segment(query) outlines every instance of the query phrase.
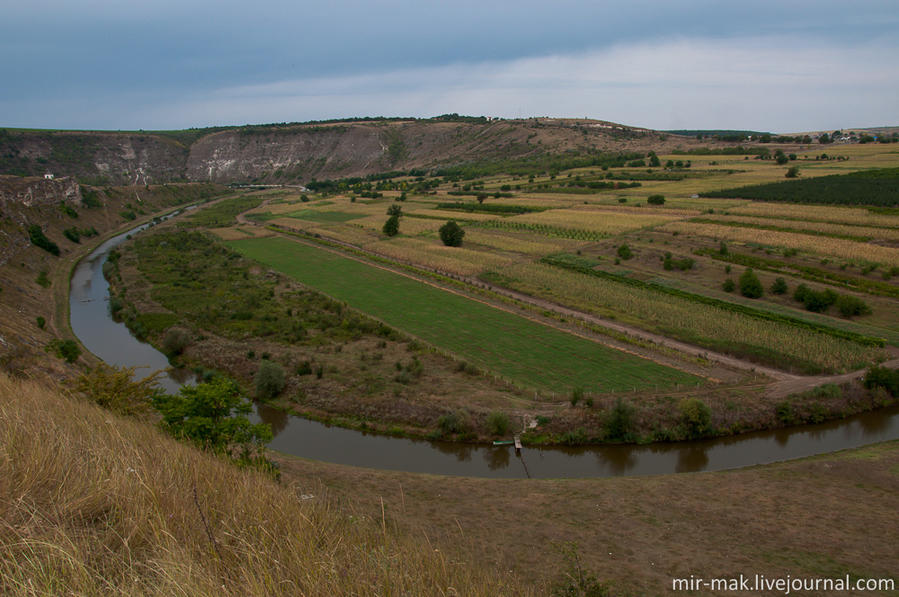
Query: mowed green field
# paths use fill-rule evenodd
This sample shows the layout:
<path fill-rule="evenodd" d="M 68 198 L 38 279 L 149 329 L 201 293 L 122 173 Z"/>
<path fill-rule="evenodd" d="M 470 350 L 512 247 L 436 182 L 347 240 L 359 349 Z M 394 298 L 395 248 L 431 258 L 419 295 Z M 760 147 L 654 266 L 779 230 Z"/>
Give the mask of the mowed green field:
<path fill-rule="evenodd" d="M 579 387 L 592 392 L 604 392 L 699 383 L 700 378 L 540 324 L 496 308 L 330 252 L 279 237 L 230 241 L 228 245 L 248 257 L 270 266 L 357 309 L 481 367 L 526 386 L 563 393 Z"/>

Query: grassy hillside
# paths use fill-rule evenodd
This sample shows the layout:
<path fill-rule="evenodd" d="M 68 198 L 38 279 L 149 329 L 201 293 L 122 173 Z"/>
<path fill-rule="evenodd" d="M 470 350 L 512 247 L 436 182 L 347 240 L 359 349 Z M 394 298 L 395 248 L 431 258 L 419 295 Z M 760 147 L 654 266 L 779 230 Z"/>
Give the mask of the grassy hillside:
<path fill-rule="evenodd" d="M 124 418 L 34 382 L 14 380 L 0 373 L 0 561 L 0 594 L 7 595 L 381 595 L 529 595 L 532 591 L 509 575 L 482 567 L 461 554 L 396 531 L 395 519 L 362 515 L 345 502 L 338 508 L 321 485 L 307 478 L 279 484 L 263 474 L 239 468 L 166 437 L 149 424 Z"/>

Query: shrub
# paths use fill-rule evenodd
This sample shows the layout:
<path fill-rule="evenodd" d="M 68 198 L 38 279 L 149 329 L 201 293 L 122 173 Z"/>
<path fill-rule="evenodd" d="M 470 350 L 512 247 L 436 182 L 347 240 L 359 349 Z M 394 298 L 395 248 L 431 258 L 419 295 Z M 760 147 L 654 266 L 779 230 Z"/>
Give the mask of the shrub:
<path fill-rule="evenodd" d="M 606 435 L 607 438 L 614 441 L 624 441 L 631 438 L 632 434 L 631 430 L 633 414 L 633 409 L 628 405 L 619 397 L 616 402 L 605 425 Z"/>
<path fill-rule="evenodd" d="M 311 375 L 313 372 L 312 367 L 310 361 L 306 360 L 297 366 L 296 370 L 296 374 L 300 376 Z"/>
<path fill-rule="evenodd" d="M 736 285 L 732 278 L 727 278 L 722 285 L 722 289 L 726 292 L 732 292 L 736 289 Z"/>
<path fill-rule="evenodd" d="M 580 401 L 583 397 L 584 392 L 582 388 L 574 388 L 571 393 L 570 402 L 572 406 L 576 406 Z"/>
<path fill-rule="evenodd" d="M 759 279 L 754 273 L 752 268 L 747 268 L 739 278 L 739 285 L 741 294 L 748 298 L 760 298 L 763 294 L 763 287 Z"/>
<path fill-rule="evenodd" d="M 35 245 L 56 256 L 59 256 L 60 250 L 57 244 L 47 238 L 39 225 L 32 225 L 28 227 L 29 240 Z"/>
<path fill-rule="evenodd" d="M 272 398 L 280 394 L 286 384 L 284 369 L 278 364 L 269 360 L 261 360 L 260 364 L 255 377 L 255 387 L 257 397 L 263 399 Z"/>
<path fill-rule="evenodd" d="M 46 322 L 45 318 L 42 316 L 37 316 L 36 320 L 36 324 L 39 328 L 43 330 L 45 328 Z"/>
<path fill-rule="evenodd" d="M 73 389 L 103 407 L 124 414 L 131 414 L 145 411 L 159 391 L 156 385 L 158 374 L 155 373 L 138 381 L 134 380 L 134 368 L 121 368 L 102 363 L 87 373 L 83 373 L 73 382 Z"/>
<path fill-rule="evenodd" d="M 387 236 L 392 237 L 399 233 L 399 217 L 396 215 L 391 215 L 384 224 L 382 228 L 382 232 Z"/>
<path fill-rule="evenodd" d="M 647 203 L 653 205 L 662 205 L 665 203 L 665 199 L 663 195 L 659 194 L 656 194 L 648 196 Z"/>
<path fill-rule="evenodd" d="M 458 434 L 467 432 L 469 428 L 465 414 L 460 412 L 455 412 L 442 415 L 438 418 L 437 424 L 441 432 L 445 434 Z"/>
<path fill-rule="evenodd" d="M 794 299 L 799 302 L 803 303 L 806 309 L 813 312 L 824 312 L 837 300 L 838 296 L 834 291 L 827 289 L 820 291 L 813 290 L 804 284 L 800 284 L 794 292 Z"/>
<path fill-rule="evenodd" d="M 79 230 L 75 227 L 71 227 L 63 231 L 64 236 L 74 243 L 80 243 L 80 239 L 81 235 Z"/>
<path fill-rule="evenodd" d="M 177 438 L 190 440 L 200 447 L 228 455 L 242 462 L 250 462 L 256 452 L 272 438 L 271 428 L 265 423 L 253 424 L 245 417 L 251 410 L 251 406 L 234 382 L 218 376 L 210 381 L 192 386 L 183 386 L 177 395 L 158 395 L 153 398 L 152 405 L 162 416 L 162 427 Z"/>
<path fill-rule="evenodd" d="M 77 360 L 81 353 L 81 349 L 75 341 L 70 339 L 65 340 L 57 340 L 51 343 L 51 347 L 55 352 L 58 357 L 63 359 L 69 363 L 73 363 Z"/>
<path fill-rule="evenodd" d="M 442 226 L 439 230 L 440 237 L 444 245 L 455 247 L 461 246 L 465 232 L 455 221 L 451 220 Z"/>
<path fill-rule="evenodd" d="M 866 374 L 863 383 L 866 388 L 871 389 L 878 387 L 884 388 L 888 392 L 895 397 L 899 397 L 899 370 L 893 370 L 885 367 L 875 366 L 869 369 Z"/>
<path fill-rule="evenodd" d="M 41 270 L 38 275 L 36 279 L 36 283 L 45 288 L 51 286 L 51 282 L 47 274 L 48 274 L 47 270 Z"/>
<path fill-rule="evenodd" d="M 709 406 L 697 398 L 684 398 L 678 405 L 678 410 L 680 414 L 680 423 L 684 427 L 685 435 L 689 438 L 694 438 L 701 437 L 707 434 L 710 430 L 711 410 Z"/>
<path fill-rule="evenodd" d="M 775 279 L 775 280 L 770 289 L 771 294 L 782 295 L 788 293 L 788 287 L 786 282 L 783 277 L 779 277 Z"/>
<path fill-rule="evenodd" d="M 509 416 L 505 413 L 497 411 L 494 411 L 488 414 L 486 422 L 488 431 L 491 435 L 498 436 L 506 435 L 511 427 L 511 422 Z"/>
<path fill-rule="evenodd" d="M 190 333 L 186 330 L 181 328 L 170 328 L 165 334 L 162 345 L 165 353 L 170 356 L 176 356 L 181 354 L 190 343 L 191 339 Z"/>
<path fill-rule="evenodd" d="M 851 295 L 841 295 L 836 299 L 835 304 L 840 313 L 845 317 L 850 317 L 862 315 L 867 315 L 872 312 L 870 306 L 861 299 Z"/>
<path fill-rule="evenodd" d="M 623 244 L 618 247 L 617 252 L 618 258 L 626 260 L 633 258 L 633 254 L 631 250 L 627 244 Z"/>
<path fill-rule="evenodd" d="M 797 178 L 799 175 L 799 168 L 796 166 L 791 166 L 787 171 L 785 175 L 786 178 Z"/>

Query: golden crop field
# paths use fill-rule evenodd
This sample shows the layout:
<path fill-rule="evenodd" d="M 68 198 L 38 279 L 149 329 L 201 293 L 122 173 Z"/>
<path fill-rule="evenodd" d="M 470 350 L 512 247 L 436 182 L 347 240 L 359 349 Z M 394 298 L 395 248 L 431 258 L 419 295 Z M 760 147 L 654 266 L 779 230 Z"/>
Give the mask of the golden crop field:
<path fill-rule="evenodd" d="M 398 237 L 393 239 L 369 243 L 363 248 L 390 258 L 454 274 L 468 276 L 475 275 L 487 269 L 501 268 L 512 262 L 511 258 L 484 251 L 473 250 L 463 247 L 446 247 L 438 239 L 429 240 Z"/>
<path fill-rule="evenodd" d="M 863 237 L 873 239 L 892 240 L 899 241 L 899 227 L 889 228 L 882 228 L 800 220 L 785 220 L 781 219 L 747 216 L 710 215 L 703 218 L 723 222 L 730 222 L 755 226 L 771 226 L 816 232 L 825 235 Z"/>
<path fill-rule="evenodd" d="M 553 253 L 573 249 L 582 243 L 565 239 L 554 238 L 550 239 L 536 234 L 528 233 L 517 233 L 494 231 L 489 231 L 473 228 L 467 228 L 464 239 L 466 243 L 474 243 L 505 251 L 510 251 L 528 255 L 543 256 Z"/>
<path fill-rule="evenodd" d="M 691 235 L 697 235 L 738 242 L 752 243 L 796 249 L 855 262 L 874 262 L 894 266 L 899 265 L 899 249 L 869 243 L 797 233 L 735 227 L 723 225 L 687 222 L 672 222 L 662 227 L 665 231 Z"/>
<path fill-rule="evenodd" d="M 810 361 L 823 368 L 841 370 L 869 362 L 879 354 L 880 350 L 783 323 L 762 320 L 689 300 L 557 268 L 543 263 L 518 263 L 496 271 L 516 281 L 513 285 L 518 290 L 539 296 L 543 296 L 584 311 L 617 318 L 651 330 L 662 331 L 701 345 L 727 351 L 728 346 L 739 348 L 747 345 L 782 354 L 799 361 Z"/>
<path fill-rule="evenodd" d="M 776 203 L 752 202 L 737 207 L 729 208 L 726 213 L 740 215 L 790 219 L 820 222 L 840 223 L 876 227 L 892 227 L 899 228 L 899 216 L 874 213 L 864 208 L 841 207 Z"/>
<path fill-rule="evenodd" d="M 644 213 L 612 211 L 600 209 L 596 210 L 570 208 L 553 210 L 542 212 L 525 214 L 508 218 L 508 221 L 523 224 L 531 224 L 587 231 L 604 235 L 612 235 L 666 223 L 683 217 L 677 214 L 661 213 Z"/>

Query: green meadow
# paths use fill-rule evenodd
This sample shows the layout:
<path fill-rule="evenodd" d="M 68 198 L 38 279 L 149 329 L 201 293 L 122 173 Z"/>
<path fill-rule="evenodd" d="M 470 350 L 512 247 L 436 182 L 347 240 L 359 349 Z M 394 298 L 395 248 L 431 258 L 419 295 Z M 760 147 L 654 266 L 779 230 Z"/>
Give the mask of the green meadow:
<path fill-rule="evenodd" d="M 231 241 L 227 243 L 236 250 L 338 300 L 470 362 L 520 384 L 557 392 L 567 392 L 577 387 L 594 393 L 698 383 L 700 378 L 535 322 L 479 302 L 376 267 L 317 248 L 279 237 Z"/>

